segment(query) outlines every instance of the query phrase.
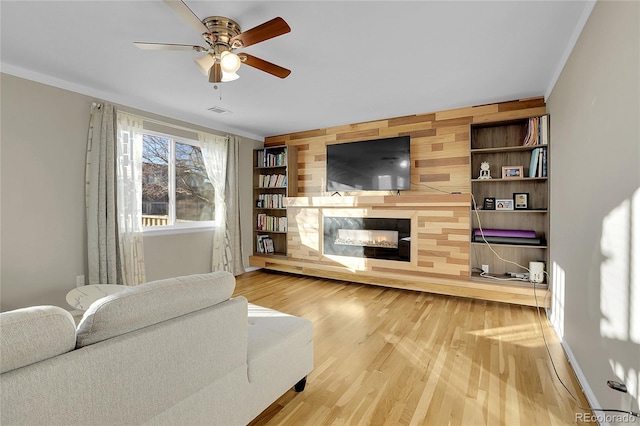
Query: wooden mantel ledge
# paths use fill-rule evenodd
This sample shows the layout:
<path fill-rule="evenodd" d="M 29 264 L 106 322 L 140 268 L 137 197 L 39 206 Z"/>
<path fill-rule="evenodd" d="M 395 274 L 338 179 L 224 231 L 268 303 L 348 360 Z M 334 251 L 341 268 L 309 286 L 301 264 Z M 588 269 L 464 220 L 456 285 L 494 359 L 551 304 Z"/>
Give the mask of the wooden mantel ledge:
<path fill-rule="evenodd" d="M 380 206 L 393 207 L 417 207 L 440 206 L 470 207 L 470 193 L 463 194 L 431 194 L 409 195 L 384 195 L 362 196 L 328 196 L 306 197 L 284 197 L 284 203 L 285 207 L 302 208 L 343 207 L 376 207 Z"/>

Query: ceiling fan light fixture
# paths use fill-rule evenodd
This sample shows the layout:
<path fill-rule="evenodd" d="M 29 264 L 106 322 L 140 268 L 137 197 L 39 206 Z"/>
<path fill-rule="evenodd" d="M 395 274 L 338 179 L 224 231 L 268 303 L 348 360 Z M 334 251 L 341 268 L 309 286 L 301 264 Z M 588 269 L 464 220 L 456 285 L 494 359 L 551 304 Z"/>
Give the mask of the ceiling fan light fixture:
<path fill-rule="evenodd" d="M 209 76 L 209 71 L 215 62 L 215 60 L 214 56 L 210 54 L 207 54 L 203 56 L 194 60 L 196 64 L 197 64 L 201 71 L 205 76 Z"/>
<path fill-rule="evenodd" d="M 240 77 L 237 73 L 228 73 L 223 71 L 222 74 L 221 82 L 228 82 L 236 80 Z"/>
<path fill-rule="evenodd" d="M 240 68 L 241 62 L 240 58 L 235 53 L 228 51 L 221 52 L 220 63 L 223 72 L 229 74 L 235 74 L 238 69 Z"/>

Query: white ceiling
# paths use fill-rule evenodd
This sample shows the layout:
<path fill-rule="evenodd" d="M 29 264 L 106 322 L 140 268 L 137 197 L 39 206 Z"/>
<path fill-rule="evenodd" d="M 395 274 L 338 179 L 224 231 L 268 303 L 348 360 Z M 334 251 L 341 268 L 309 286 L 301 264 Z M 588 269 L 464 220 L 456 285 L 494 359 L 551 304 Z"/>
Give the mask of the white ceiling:
<path fill-rule="evenodd" d="M 215 15 L 233 18 L 246 30 L 280 15 L 292 28 L 291 33 L 245 48 L 245 52 L 293 70 L 291 75 L 283 80 L 244 65 L 238 72 L 241 79 L 214 87 L 192 61 L 202 54 L 182 51 L 144 51 L 134 47 L 134 41 L 203 45 L 203 39 L 162 1 L 0 1 L 1 71 L 113 102 L 212 128 L 254 138 L 353 123 L 548 94 L 592 8 L 593 1 L 235 1 L 185 1 L 200 19 Z M 207 110 L 215 105 L 232 112 L 221 116 Z"/>

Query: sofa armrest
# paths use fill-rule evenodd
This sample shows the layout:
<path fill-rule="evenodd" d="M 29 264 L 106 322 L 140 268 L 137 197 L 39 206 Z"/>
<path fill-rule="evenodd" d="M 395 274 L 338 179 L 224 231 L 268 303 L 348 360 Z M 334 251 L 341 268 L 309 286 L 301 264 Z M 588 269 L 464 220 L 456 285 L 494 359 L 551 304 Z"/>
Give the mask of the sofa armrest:
<path fill-rule="evenodd" d="M 50 358 L 73 350 L 75 346 L 75 323 L 70 313 L 62 308 L 54 306 L 35 306 L 6 312 L 0 314 L 0 369 L 3 373 Z"/>

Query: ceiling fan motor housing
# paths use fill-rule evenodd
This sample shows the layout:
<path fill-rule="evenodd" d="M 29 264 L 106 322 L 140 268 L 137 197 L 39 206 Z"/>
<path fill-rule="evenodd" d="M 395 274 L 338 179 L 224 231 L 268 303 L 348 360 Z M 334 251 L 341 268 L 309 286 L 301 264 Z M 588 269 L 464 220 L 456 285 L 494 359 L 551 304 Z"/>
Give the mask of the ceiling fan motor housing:
<path fill-rule="evenodd" d="M 214 36 L 211 40 L 208 39 L 207 34 L 202 34 L 208 44 L 213 45 L 223 44 L 227 49 L 231 49 L 231 45 L 230 40 L 241 33 L 241 29 L 237 22 L 225 17 L 214 16 L 205 18 L 202 22 L 208 29 L 210 34 Z"/>

